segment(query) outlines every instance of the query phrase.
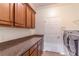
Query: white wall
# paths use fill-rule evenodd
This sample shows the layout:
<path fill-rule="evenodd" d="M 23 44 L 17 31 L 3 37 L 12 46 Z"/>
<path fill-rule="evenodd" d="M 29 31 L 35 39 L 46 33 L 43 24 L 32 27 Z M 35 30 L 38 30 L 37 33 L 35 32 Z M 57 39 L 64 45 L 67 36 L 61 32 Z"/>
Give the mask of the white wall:
<path fill-rule="evenodd" d="M 56 17 L 59 18 L 61 20 L 61 31 L 63 33 L 63 30 L 79 30 L 79 7 L 78 6 L 79 6 L 79 4 L 56 4 L 56 5 L 49 5 L 49 6 L 42 7 L 37 9 L 37 17 L 36 17 L 36 33 L 39 33 L 39 34 L 45 34 L 46 35 L 45 33 L 45 20 L 47 17 Z M 44 48 L 44 50 L 47 50 L 47 48 L 50 48 L 48 49 L 49 50 L 53 49 L 52 52 L 54 50 L 58 51 L 58 52 L 63 53 L 62 51 L 65 51 L 63 49 L 65 49 L 62 47 L 59 48 L 59 49 L 57 48 L 58 50 L 52 48 L 52 47 L 58 47 L 58 45 L 54 44 L 54 43 L 58 43 L 56 41 L 53 41 L 54 43 L 53 43 L 52 44 L 46 41 L 46 39 L 44 39 L 44 42 L 48 44 L 44 45 L 46 48 Z M 51 47 L 51 45 L 56 45 Z M 62 42 L 62 39 L 61 39 L 61 42 Z M 61 43 L 58 44 L 61 45 Z M 49 40 L 51 42 L 51 40 Z M 50 20 L 48 19 L 48 20 Z M 61 35 L 63 37 L 63 36 Z M 60 49 L 60 48 L 62 48 Z M 59 30 L 59 29 L 58 29 Z M 52 31 L 52 30 L 51 30 Z M 48 31 L 49 32 L 49 31 Z M 51 38 L 52 39 L 52 38 Z M 59 51 L 58 51 L 59 50 Z"/>
<path fill-rule="evenodd" d="M 55 5 L 49 5 L 49 6 L 41 7 L 37 9 L 37 17 L 36 17 L 36 22 L 39 23 L 41 22 L 42 24 L 40 24 L 38 25 L 38 24 L 36 24 L 37 26 L 36 26 L 36 31 L 41 33 L 41 32 L 44 32 L 44 29 L 42 29 L 40 31 L 37 30 L 39 29 L 39 26 L 43 28 L 44 27 L 44 24 L 43 24 L 44 21 L 43 20 L 45 19 L 45 17 L 47 17 L 50 14 L 50 17 L 51 17 L 51 15 L 58 16 L 62 20 L 62 28 L 64 30 L 66 29 L 66 30 L 75 30 L 76 29 L 76 30 L 79 29 L 79 16 L 78 15 L 79 15 L 79 7 L 78 7 L 79 5 L 78 3 L 71 3 L 71 4 L 68 4 L 66 3 L 65 4 L 63 3 L 63 4 L 55 4 Z M 47 10 L 47 8 L 51 8 L 50 12 L 46 11 Z M 46 12 L 48 12 L 47 14 Z M 51 12 L 51 11 L 53 11 Z M 54 11 L 56 11 L 54 12 Z M 51 13 L 51 14 L 50 14 Z M 42 25 L 42 26 L 41 25 Z"/>
<path fill-rule="evenodd" d="M 62 26 L 67 30 L 79 30 L 79 6 L 78 8 L 79 4 L 65 4 L 65 5 L 58 8 L 59 9 L 59 13 L 60 17 L 62 20 Z"/>
<path fill-rule="evenodd" d="M 29 3 L 29 4 L 36 12 L 36 8 L 33 3 Z"/>
<path fill-rule="evenodd" d="M 35 34 L 35 30 L 33 29 L 26 29 L 22 28 L 24 29 L 20 28 L 16 28 L 6 27 L 1 27 L 0 25 L 0 42 L 9 41 L 7 40 L 12 40 L 23 37 Z"/>
<path fill-rule="evenodd" d="M 44 24 L 45 26 L 44 16 L 43 18 L 44 15 L 40 13 L 42 13 L 41 9 L 39 12 L 37 9 L 36 17 L 36 21 L 35 28 L 36 26 L 35 30 L 37 34 L 44 34 L 45 27 Z M 42 15 L 43 15 L 43 16 L 42 17 Z"/>
<path fill-rule="evenodd" d="M 63 40 L 62 40 L 63 35 L 62 35 L 62 30 L 60 25 L 62 24 L 60 22 L 61 22 L 61 19 L 59 18 L 59 15 L 58 15 L 58 9 L 57 8 L 53 8 L 53 7 L 44 7 L 37 10 L 37 17 L 36 17 L 36 33 L 39 33 L 39 34 L 44 34 L 44 51 L 54 51 L 54 52 L 58 52 L 63 54 L 64 53 L 64 48 L 63 48 Z M 53 19 L 54 16 L 54 17 L 59 19 L 59 21 L 57 21 L 57 23 L 55 24 L 56 20 Z M 52 18 L 53 21 L 50 20 L 49 18 Z M 57 26 L 57 23 L 60 23 L 60 24 L 58 24 L 58 26 Z M 59 36 L 57 36 L 57 33 L 58 33 Z M 58 37 L 61 37 L 58 39 Z M 51 23 L 50 25 L 49 23 Z M 56 27 L 57 26 L 57 28 Z M 49 28 L 51 28 L 49 29 Z M 55 32 L 57 32 L 55 33 Z M 47 22 L 47 23 L 46 23 Z M 54 27 L 55 27 L 55 28 Z M 57 30 L 56 29 L 57 29 Z"/>

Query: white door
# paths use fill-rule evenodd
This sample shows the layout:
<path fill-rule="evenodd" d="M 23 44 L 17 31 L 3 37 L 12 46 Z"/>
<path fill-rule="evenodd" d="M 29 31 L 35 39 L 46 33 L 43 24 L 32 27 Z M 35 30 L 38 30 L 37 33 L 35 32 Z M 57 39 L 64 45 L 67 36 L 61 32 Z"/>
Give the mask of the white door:
<path fill-rule="evenodd" d="M 61 27 L 61 20 L 59 18 L 55 17 L 49 17 L 45 19 L 45 35 L 44 40 L 45 38 L 44 42 L 45 41 L 44 45 L 44 49 L 47 50 L 57 52 L 61 52 L 63 50 L 62 46 L 63 48 L 62 43 L 63 45 L 63 38 L 62 40 L 63 37 Z"/>

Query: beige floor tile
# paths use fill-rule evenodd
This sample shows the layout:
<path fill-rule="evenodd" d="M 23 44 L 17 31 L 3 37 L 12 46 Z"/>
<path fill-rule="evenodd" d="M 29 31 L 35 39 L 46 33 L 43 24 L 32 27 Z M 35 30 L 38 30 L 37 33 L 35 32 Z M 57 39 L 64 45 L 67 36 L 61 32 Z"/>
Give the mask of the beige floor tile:
<path fill-rule="evenodd" d="M 65 56 L 60 54 L 60 53 L 48 51 L 44 51 L 42 55 L 43 56 Z"/>

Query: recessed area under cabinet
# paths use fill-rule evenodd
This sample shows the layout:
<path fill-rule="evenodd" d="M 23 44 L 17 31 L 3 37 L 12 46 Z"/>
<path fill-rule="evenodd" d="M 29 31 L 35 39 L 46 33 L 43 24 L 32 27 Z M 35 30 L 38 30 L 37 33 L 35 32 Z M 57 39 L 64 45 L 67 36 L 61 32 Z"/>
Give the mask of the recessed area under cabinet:
<path fill-rule="evenodd" d="M 35 28 L 35 15 L 36 13 L 29 4 L 25 3 L 0 3 L 0 25 L 11 26 L 15 27 L 28 28 Z"/>

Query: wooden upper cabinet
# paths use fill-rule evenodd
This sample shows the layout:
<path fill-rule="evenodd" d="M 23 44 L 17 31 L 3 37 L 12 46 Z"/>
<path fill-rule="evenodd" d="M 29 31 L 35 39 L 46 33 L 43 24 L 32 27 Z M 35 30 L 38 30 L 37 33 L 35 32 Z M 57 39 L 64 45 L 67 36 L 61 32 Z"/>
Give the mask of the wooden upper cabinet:
<path fill-rule="evenodd" d="M 30 5 L 25 3 L 26 4 L 22 3 L 0 3 L 0 25 L 8 25 L 16 27 L 30 28 L 35 28 L 35 12 L 31 7 Z"/>
<path fill-rule="evenodd" d="M 26 27 L 29 28 L 35 28 L 35 12 L 27 3 L 26 8 Z"/>
<path fill-rule="evenodd" d="M 15 26 L 27 28 L 34 28 L 35 26 L 35 13 L 31 7 L 27 4 L 23 4 L 19 3 L 20 4 L 16 3 L 15 6 Z"/>
<path fill-rule="evenodd" d="M 32 12 L 30 11 L 32 11 L 30 7 L 27 5 L 26 8 L 26 26 L 27 28 L 31 28 L 32 23 L 32 19 L 31 16 Z"/>
<path fill-rule="evenodd" d="M 13 17 L 12 19 L 13 9 L 12 8 L 13 4 L 7 3 L 0 3 L 0 25 L 9 25 L 9 26 L 13 25 Z"/>
<path fill-rule="evenodd" d="M 32 28 L 35 28 L 35 12 L 33 10 L 31 15 L 32 19 L 31 22 L 32 20 Z"/>
<path fill-rule="evenodd" d="M 21 27 L 25 27 L 25 5 L 20 3 L 16 3 L 15 6 L 15 26 Z"/>

